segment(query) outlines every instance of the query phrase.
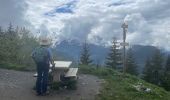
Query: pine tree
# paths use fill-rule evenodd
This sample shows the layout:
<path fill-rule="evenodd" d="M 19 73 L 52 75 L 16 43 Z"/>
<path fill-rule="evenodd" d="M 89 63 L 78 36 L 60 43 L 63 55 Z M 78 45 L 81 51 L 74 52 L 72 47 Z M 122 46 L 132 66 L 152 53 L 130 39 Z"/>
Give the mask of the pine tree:
<path fill-rule="evenodd" d="M 138 67 L 133 56 L 133 53 L 131 48 L 130 48 L 127 53 L 126 62 L 126 72 L 133 75 L 138 75 L 138 70 L 137 69 Z"/>
<path fill-rule="evenodd" d="M 163 62 L 164 62 L 162 53 L 161 52 L 159 49 L 157 49 L 152 57 L 150 61 L 150 64 L 147 65 L 147 69 L 146 67 L 145 70 L 144 76 L 146 77 L 145 80 L 151 83 L 161 86 L 162 82 L 163 74 Z"/>
<path fill-rule="evenodd" d="M 146 60 L 146 61 L 143 72 L 143 79 L 148 82 L 151 82 L 151 80 L 150 80 L 152 76 L 152 72 L 151 74 L 152 69 L 151 62 L 149 58 Z"/>
<path fill-rule="evenodd" d="M 6 47 L 8 49 L 6 49 L 8 52 L 8 59 L 9 61 L 14 63 L 15 61 L 16 63 L 18 51 L 19 48 L 18 46 L 19 40 L 18 42 L 19 39 L 18 34 L 15 30 L 12 24 L 10 22 L 8 29 L 6 33 L 6 42 L 7 40 Z"/>
<path fill-rule="evenodd" d="M 98 58 L 96 61 L 96 68 L 100 68 L 101 64 L 100 65 L 100 60 Z"/>
<path fill-rule="evenodd" d="M 168 72 L 170 72 L 170 55 L 168 55 L 165 67 L 165 71 Z"/>
<path fill-rule="evenodd" d="M 18 49 L 19 53 L 18 52 L 17 57 L 16 61 L 17 59 L 16 63 L 21 65 L 34 67 L 34 63 L 31 56 L 29 55 L 31 54 L 33 49 L 38 46 L 39 43 L 37 42 L 35 37 L 33 36 L 32 35 L 29 30 L 25 29 L 27 28 L 22 28 L 20 29 L 16 29 L 16 33 L 18 30 L 18 33 L 17 33 L 19 36 L 20 37 L 18 41 L 19 41 L 17 45 L 18 45 Z"/>
<path fill-rule="evenodd" d="M 116 38 L 113 38 L 112 47 L 110 49 L 110 53 L 109 53 L 107 58 L 106 59 L 106 63 L 105 61 L 106 67 L 116 69 L 118 68 L 116 67 L 122 63 L 120 63 L 121 59 L 121 55 L 119 47 L 119 45 Z"/>
<path fill-rule="evenodd" d="M 0 28 L 0 37 L 2 35 L 3 31 L 1 25 Z"/>
<path fill-rule="evenodd" d="M 168 55 L 165 67 L 164 72 L 163 82 L 162 86 L 167 90 L 170 91 L 170 55 Z"/>
<path fill-rule="evenodd" d="M 152 63 L 151 62 L 152 66 L 152 74 L 153 76 L 151 80 L 153 80 L 151 82 L 157 85 L 161 85 L 162 78 L 163 74 L 163 65 L 164 61 L 163 56 L 160 50 L 158 48 L 155 52 L 155 53 L 151 61 Z"/>
<path fill-rule="evenodd" d="M 4 34 L 2 33 L 4 33 L 0 25 L 0 61 L 1 63 L 4 59 L 5 54 L 4 50 L 5 52 L 4 45 L 4 41 L 5 43 L 4 38 Z"/>
<path fill-rule="evenodd" d="M 90 53 L 89 46 L 85 40 L 85 44 L 84 42 L 83 46 L 80 59 L 80 64 L 84 65 L 88 65 L 92 63 L 92 60 L 90 59 L 90 55 L 89 51 Z"/>

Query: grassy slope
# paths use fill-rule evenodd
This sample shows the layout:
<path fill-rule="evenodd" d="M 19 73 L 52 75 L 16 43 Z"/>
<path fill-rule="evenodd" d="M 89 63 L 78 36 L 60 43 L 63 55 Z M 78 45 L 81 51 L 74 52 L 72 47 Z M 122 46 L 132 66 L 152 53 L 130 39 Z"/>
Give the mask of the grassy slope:
<path fill-rule="evenodd" d="M 24 71 L 26 70 L 25 67 L 19 66 L 15 64 L 5 64 L 1 63 L 0 66 L 0 68 L 9 69 L 15 70 Z"/>
<path fill-rule="evenodd" d="M 83 73 L 87 74 L 91 74 L 96 75 L 104 79 L 105 79 L 106 82 L 103 85 L 103 89 L 102 89 L 100 94 L 95 98 L 98 100 L 170 100 L 170 93 L 159 87 L 152 84 L 146 82 L 134 76 L 128 75 L 122 76 L 122 74 L 118 72 L 112 70 L 106 69 L 99 69 L 91 68 L 83 66 L 81 66 L 80 71 Z M 132 86 L 134 85 L 138 85 L 136 84 L 141 83 L 148 88 L 150 88 L 152 91 L 149 93 L 143 92 L 139 92 Z"/>
<path fill-rule="evenodd" d="M 30 71 L 35 70 L 36 67 L 34 66 L 26 66 L 12 63 L 1 62 L 0 64 L 0 68 L 8 69 L 22 71 Z"/>

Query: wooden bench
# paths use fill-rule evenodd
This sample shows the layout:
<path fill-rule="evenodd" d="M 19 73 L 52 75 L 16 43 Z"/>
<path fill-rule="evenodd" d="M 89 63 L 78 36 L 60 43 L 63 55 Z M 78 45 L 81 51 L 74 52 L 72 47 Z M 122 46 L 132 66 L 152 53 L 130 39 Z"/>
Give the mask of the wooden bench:
<path fill-rule="evenodd" d="M 61 83 L 61 87 L 67 87 L 67 89 L 73 89 L 75 88 L 76 90 L 76 83 L 78 82 L 76 82 L 78 78 L 77 74 L 78 70 L 78 68 L 71 68 L 71 66 L 72 62 L 70 61 L 54 61 L 55 65 L 53 68 L 52 67 L 52 65 L 50 65 L 49 76 L 49 86 L 52 86 L 52 83 L 55 82 L 59 82 Z M 33 76 L 36 77 L 38 76 L 36 72 Z M 52 70 L 50 69 L 54 69 Z M 51 76 L 53 77 L 50 77 Z"/>
<path fill-rule="evenodd" d="M 72 62 L 66 61 L 55 61 L 55 69 L 53 70 L 54 72 L 53 71 L 54 76 L 54 81 L 60 81 L 60 75 L 63 74 L 64 74 L 64 77 L 69 78 L 77 79 L 78 77 L 77 76 L 78 68 L 69 68 Z M 36 77 L 38 76 L 36 72 L 33 76 Z M 52 71 L 51 69 L 49 71 L 50 74 Z M 50 65 L 50 68 L 53 66 L 51 65 Z"/>
<path fill-rule="evenodd" d="M 78 68 L 69 68 L 68 72 L 66 72 L 65 77 L 77 77 Z M 32 76 L 37 77 L 37 73 L 36 73 Z M 52 70 L 49 70 L 49 74 L 51 71 Z"/>
<path fill-rule="evenodd" d="M 70 61 L 54 61 L 55 65 L 55 69 L 67 69 L 71 66 L 72 62 Z M 51 63 L 50 66 L 51 67 L 52 67 Z"/>
<path fill-rule="evenodd" d="M 70 66 L 71 66 L 72 62 L 70 61 L 54 61 L 55 65 L 53 72 L 54 70 L 53 74 L 54 72 L 54 80 L 58 81 L 57 80 L 59 81 L 60 75 L 60 74 L 65 73 L 67 73 L 67 69 L 68 71 Z M 52 72 L 51 68 L 52 66 L 50 63 L 50 68 L 49 73 L 51 73 Z M 37 73 L 36 73 L 32 76 L 37 77 Z"/>

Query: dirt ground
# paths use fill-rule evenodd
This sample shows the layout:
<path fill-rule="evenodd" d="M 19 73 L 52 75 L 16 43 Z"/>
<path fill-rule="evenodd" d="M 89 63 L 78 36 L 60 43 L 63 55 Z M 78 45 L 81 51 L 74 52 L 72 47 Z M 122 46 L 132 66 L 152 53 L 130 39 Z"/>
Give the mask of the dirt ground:
<path fill-rule="evenodd" d="M 88 75 L 80 74 L 79 77 L 77 86 L 78 86 L 77 90 L 65 90 L 53 91 L 50 95 L 46 96 L 38 96 L 34 95 L 36 94 L 34 90 L 33 91 L 33 87 L 35 84 L 36 79 L 33 76 L 34 73 L 32 72 L 23 72 L 10 70 L 0 69 L 0 100 L 94 100 L 96 94 L 98 94 L 101 86 L 101 80 L 94 76 L 90 75 Z"/>

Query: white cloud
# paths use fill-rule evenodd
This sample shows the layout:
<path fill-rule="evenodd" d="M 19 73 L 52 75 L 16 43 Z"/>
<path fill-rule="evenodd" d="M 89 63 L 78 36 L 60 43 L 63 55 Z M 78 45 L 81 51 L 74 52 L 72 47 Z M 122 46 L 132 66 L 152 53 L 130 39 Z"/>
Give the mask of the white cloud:
<path fill-rule="evenodd" d="M 19 24 L 28 22 L 36 29 L 47 29 L 49 34 L 55 36 L 56 40 L 69 39 L 77 39 L 80 41 L 84 41 L 86 37 L 92 43 L 102 44 L 106 44 L 110 42 L 114 36 L 119 39 L 123 38 L 122 37 L 122 32 L 121 25 L 124 20 L 127 20 L 129 25 L 127 37 L 127 41 L 132 44 L 155 45 L 166 48 L 170 50 L 167 45 L 170 45 L 169 41 L 170 33 L 170 21 L 169 23 L 170 17 L 170 1 L 168 0 L 109 0 L 49 0 L 20 0 L 18 1 L 14 0 L 6 0 L 8 1 L 12 1 L 11 8 L 14 13 L 17 10 L 16 14 L 10 13 L 17 17 L 12 18 L 17 20 L 13 23 Z M 0 21 L 6 19 L 4 22 L 10 21 L 10 18 L 5 18 L 3 17 L 11 14 L 7 13 L 0 9 L 0 13 L 4 13 L 6 15 L 0 17 Z M 18 9 L 14 9 L 13 5 L 14 1 L 17 6 L 19 1 L 23 4 Z M 63 11 L 68 8 L 65 13 L 56 13 L 58 7 L 63 9 L 59 10 Z M 10 8 L 6 3 L 4 8 Z M 70 4 L 73 4 L 74 6 L 69 7 Z M 50 12 L 50 15 L 45 14 Z M 44 28 L 40 27 L 43 25 Z"/>
<path fill-rule="evenodd" d="M 24 26 L 30 26 L 29 22 L 26 20 L 25 19 L 25 12 L 28 6 L 23 0 L 0 0 L 0 26 L 6 27 L 10 24 L 9 23 L 15 24 L 13 25 Z"/>

